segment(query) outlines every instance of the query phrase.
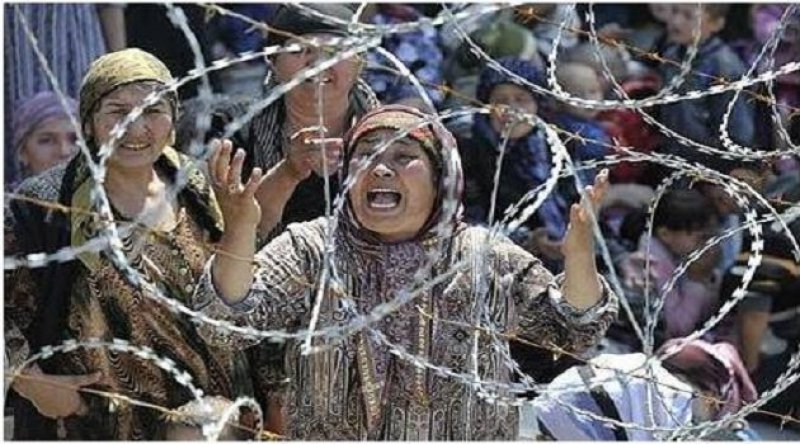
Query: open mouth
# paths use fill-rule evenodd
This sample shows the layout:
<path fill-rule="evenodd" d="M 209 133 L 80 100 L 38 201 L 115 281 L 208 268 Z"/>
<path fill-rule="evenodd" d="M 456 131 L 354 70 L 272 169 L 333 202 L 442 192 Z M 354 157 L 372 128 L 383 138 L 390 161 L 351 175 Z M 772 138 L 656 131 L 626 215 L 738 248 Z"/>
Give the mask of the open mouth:
<path fill-rule="evenodd" d="M 319 82 L 323 84 L 328 84 L 332 82 L 332 78 L 330 76 L 326 75 L 322 74 L 324 75 L 310 77 L 304 81 L 310 83 L 315 83 Z"/>
<path fill-rule="evenodd" d="M 402 195 L 396 191 L 388 189 L 374 189 L 367 192 L 367 201 L 369 208 L 381 210 L 393 209 L 397 207 L 401 201 Z"/>

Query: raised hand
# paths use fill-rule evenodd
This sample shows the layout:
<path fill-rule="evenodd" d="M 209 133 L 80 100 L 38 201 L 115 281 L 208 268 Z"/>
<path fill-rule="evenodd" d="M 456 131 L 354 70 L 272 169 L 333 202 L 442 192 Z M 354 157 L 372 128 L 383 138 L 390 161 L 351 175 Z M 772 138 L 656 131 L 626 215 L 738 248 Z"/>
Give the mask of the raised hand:
<path fill-rule="evenodd" d="M 215 139 L 211 143 L 213 152 L 208 161 L 208 166 L 213 188 L 224 218 L 226 233 L 232 229 L 255 229 L 261 219 L 261 208 L 254 196 L 261 183 L 263 174 L 261 168 L 254 168 L 246 184 L 242 184 L 241 179 L 242 169 L 245 156 L 244 150 L 237 149 L 231 160 L 233 149 L 231 141 L 227 140 L 220 141 Z"/>
<path fill-rule="evenodd" d="M 585 195 L 581 200 L 580 204 L 573 204 L 570 208 L 570 212 L 569 225 L 562 249 L 565 259 L 572 255 L 577 255 L 588 254 L 594 257 L 594 243 L 591 218 L 589 211 L 595 212 L 599 207 L 609 187 L 608 170 L 604 169 L 596 176 L 594 185 L 589 185 L 585 187 Z"/>
<path fill-rule="evenodd" d="M 328 176 L 337 172 L 340 165 L 342 153 L 342 139 L 319 139 L 320 132 L 319 127 L 307 127 L 302 129 L 291 135 L 286 155 L 286 161 L 294 177 L 299 181 L 306 179 L 313 172 L 322 177 L 325 170 L 322 166 L 326 164 Z"/>
<path fill-rule="evenodd" d="M 579 309 L 587 309 L 598 302 L 602 294 L 602 288 L 598 276 L 594 253 L 594 243 L 590 210 L 593 213 L 599 206 L 608 188 L 608 170 L 603 170 L 596 176 L 594 185 L 590 185 L 585 188 L 585 195 L 582 199 L 580 204 L 573 204 L 570 209 L 570 219 L 562 250 L 564 254 L 565 274 L 563 289 L 565 297 L 569 303 Z"/>

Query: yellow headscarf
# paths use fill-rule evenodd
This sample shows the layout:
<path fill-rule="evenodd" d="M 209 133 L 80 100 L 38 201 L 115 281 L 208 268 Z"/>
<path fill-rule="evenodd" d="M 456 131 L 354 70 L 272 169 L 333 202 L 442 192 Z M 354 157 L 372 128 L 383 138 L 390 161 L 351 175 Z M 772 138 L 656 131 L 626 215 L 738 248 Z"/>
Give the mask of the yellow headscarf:
<path fill-rule="evenodd" d="M 141 81 L 154 81 L 164 84 L 168 84 L 174 80 L 167 66 L 153 55 L 140 49 L 132 48 L 106 54 L 95 60 L 90 66 L 83 80 L 79 95 L 79 108 L 81 123 L 84 124 L 88 122 L 92 112 L 102 98 L 120 86 Z M 174 92 L 167 93 L 174 110 L 177 104 L 177 98 Z"/>

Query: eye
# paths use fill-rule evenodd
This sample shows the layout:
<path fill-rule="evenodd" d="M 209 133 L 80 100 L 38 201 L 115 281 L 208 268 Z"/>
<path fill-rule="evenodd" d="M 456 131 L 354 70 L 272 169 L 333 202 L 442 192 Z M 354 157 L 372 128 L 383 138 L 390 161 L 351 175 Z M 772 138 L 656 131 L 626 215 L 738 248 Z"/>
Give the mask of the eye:
<path fill-rule="evenodd" d="M 418 155 L 411 153 L 403 152 L 396 154 L 396 160 L 402 164 L 406 164 L 418 158 Z"/>
<path fill-rule="evenodd" d="M 48 135 L 44 135 L 37 138 L 37 143 L 40 144 L 53 144 L 55 141 L 54 137 Z"/>

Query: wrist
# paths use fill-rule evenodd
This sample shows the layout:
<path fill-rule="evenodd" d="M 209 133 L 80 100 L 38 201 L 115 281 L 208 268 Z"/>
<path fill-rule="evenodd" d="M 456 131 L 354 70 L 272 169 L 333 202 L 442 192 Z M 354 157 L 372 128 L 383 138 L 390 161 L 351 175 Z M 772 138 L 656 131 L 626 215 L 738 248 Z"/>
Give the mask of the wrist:
<path fill-rule="evenodd" d="M 288 158 L 283 158 L 277 166 L 277 171 L 286 186 L 294 188 L 309 175 L 309 172 L 304 172 L 297 168 L 293 164 Z"/>

